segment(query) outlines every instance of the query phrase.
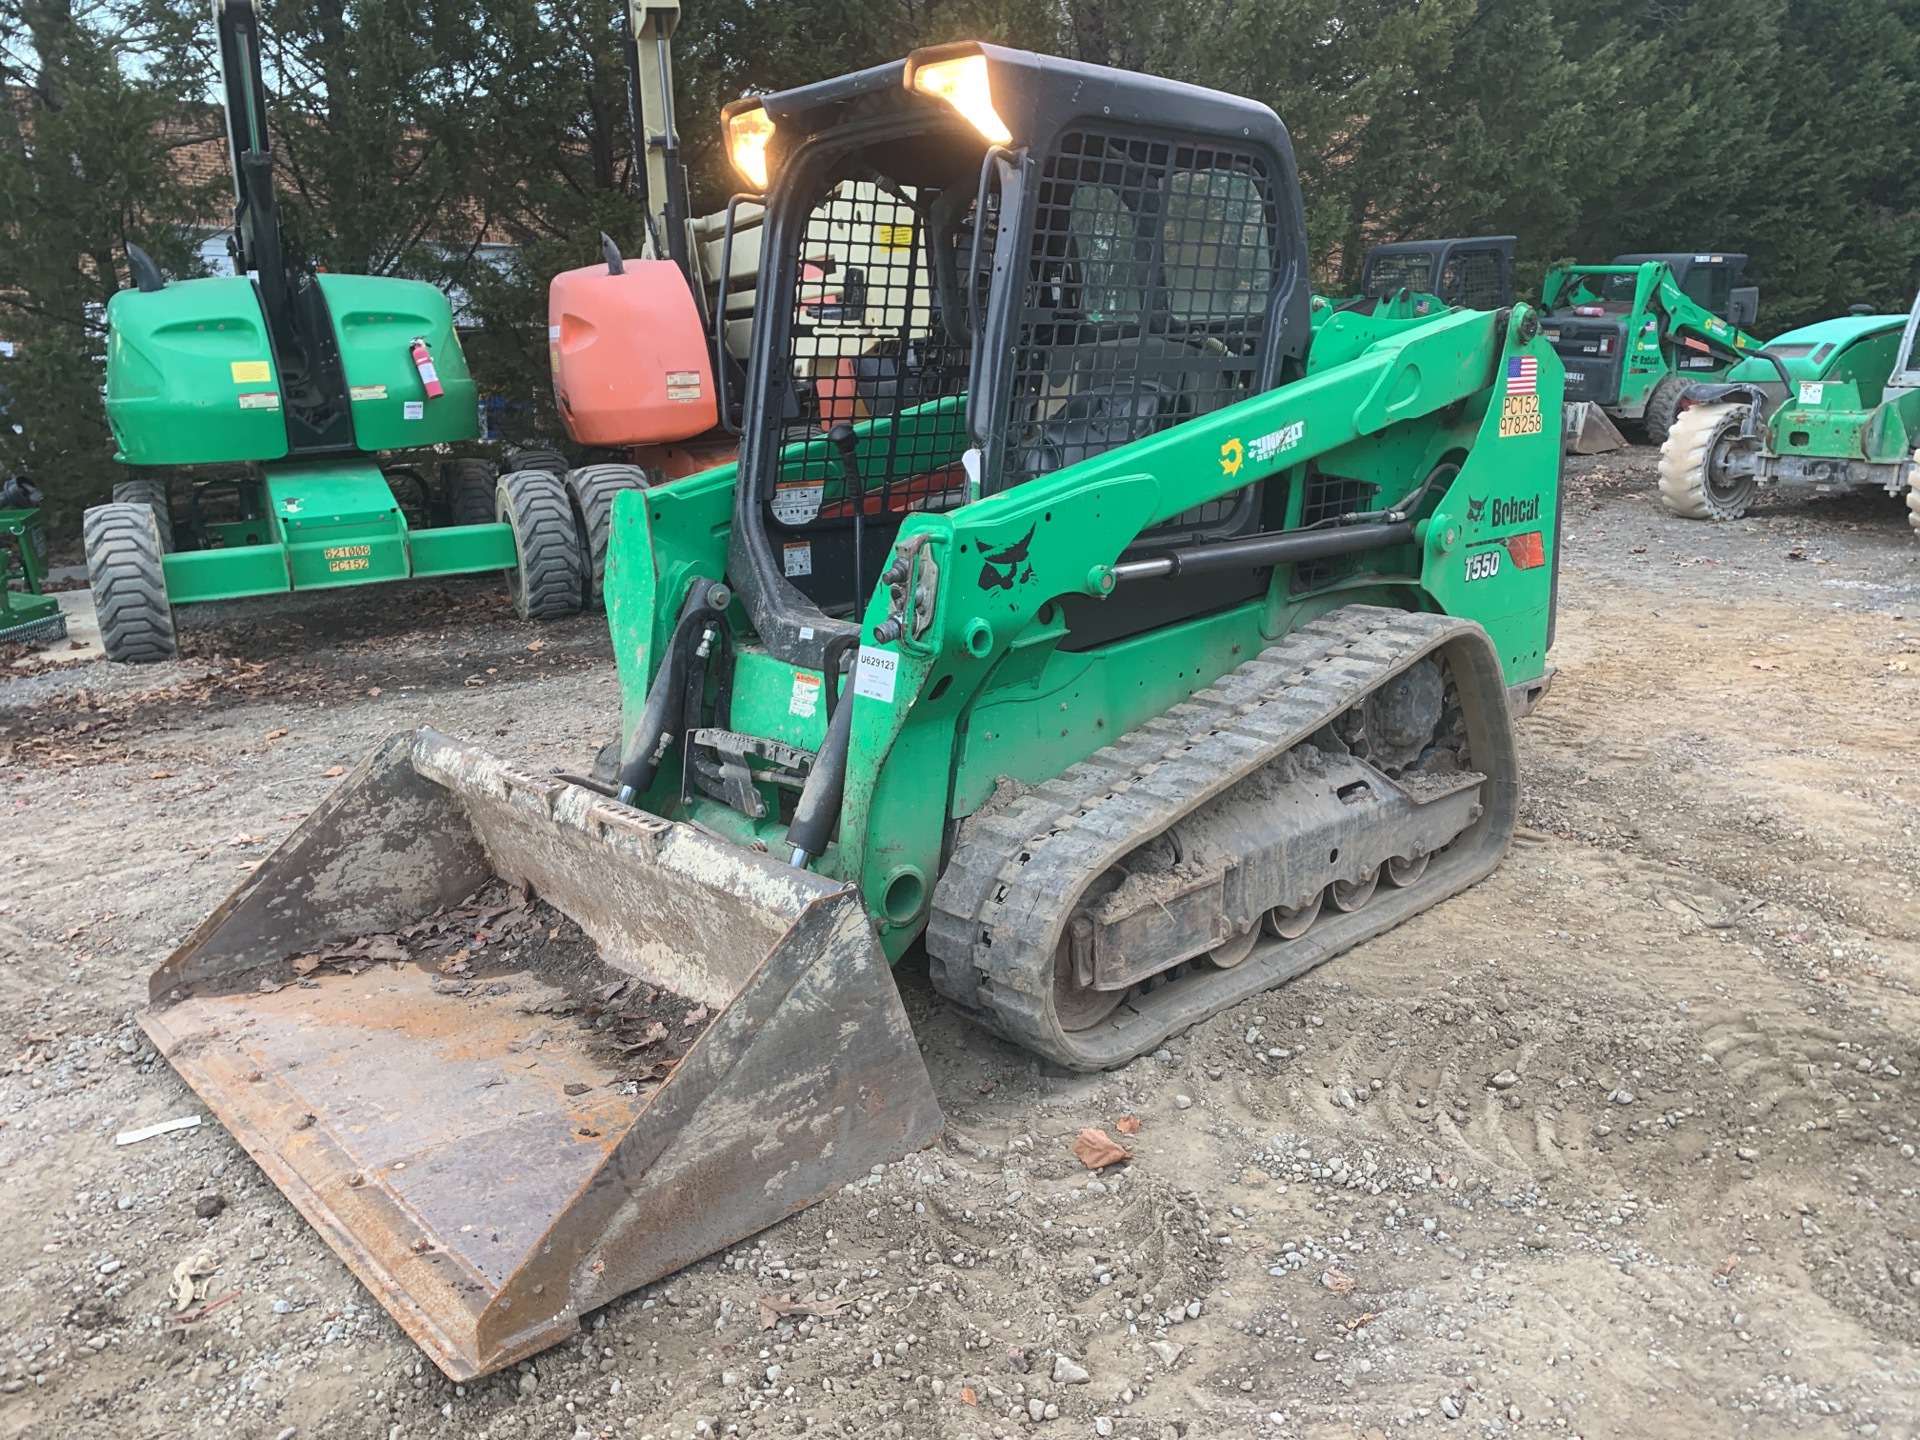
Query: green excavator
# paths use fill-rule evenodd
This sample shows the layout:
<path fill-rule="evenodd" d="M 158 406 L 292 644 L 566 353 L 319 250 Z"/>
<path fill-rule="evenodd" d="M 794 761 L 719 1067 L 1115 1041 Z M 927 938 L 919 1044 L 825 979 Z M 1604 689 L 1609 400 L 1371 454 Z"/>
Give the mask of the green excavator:
<path fill-rule="evenodd" d="M 735 462 L 612 499 L 604 593 L 623 693 L 620 736 L 595 774 L 544 775 L 433 730 L 395 736 L 364 762 L 155 974 L 143 1024 L 161 1050 L 447 1375 L 480 1376 L 565 1338 L 591 1309 L 744 1237 L 935 1138 L 943 1119 L 889 968 L 923 952 L 937 993 L 981 1027 L 1072 1071 L 1116 1066 L 1452 897 L 1499 866 L 1518 820 L 1515 723 L 1547 690 L 1558 562 L 1561 367 L 1530 308 L 1310 320 L 1302 198 L 1287 130 L 1262 104 L 1160 78 L 968 43 L 727 107 L 728 153 L 765 205 L 751 342 Z M 861 270 L 867 301 L 822 294 L 817 258 Z M 539 959 L 578 925 L 606 971 Z M 403 949 L 444 930 L 464 947 L 434 966 Z M 643 1034 L 627 1004 L 691 1006 Z M 532 927 L 520 960 L 471 961 Z M 685 1034 L 698 1038 L 670 1063 L 647 1058 Z"/>
<path fill-rule="evenodd" d="M 234 276 L 169 281 L 138 246 L 128 252 L 134 285 L 109 303 L 106 411 L 121 461 L 136 470 L 84 518 L 85 548 L 103 644 L 109 660 L 151 663 L 178 653 L 173 607 L 184 603 L 480 572 L 506 572 L 516 609 L 527 619 L 575 614 L 585 602 L 584 564 L 566 490 L 559 477 L 528 469 L 497 486 L 491 465 L 472 455 L 440 462 L 434 452 L 479 437 L 477 402 L 445 294 L 423 281 L 316 272 L 285 249 L 274 192 L 259 23 L 253 0 L 214 0 L 235 193 Z M 176 497 L 173 470 L 187 472 Z"/>

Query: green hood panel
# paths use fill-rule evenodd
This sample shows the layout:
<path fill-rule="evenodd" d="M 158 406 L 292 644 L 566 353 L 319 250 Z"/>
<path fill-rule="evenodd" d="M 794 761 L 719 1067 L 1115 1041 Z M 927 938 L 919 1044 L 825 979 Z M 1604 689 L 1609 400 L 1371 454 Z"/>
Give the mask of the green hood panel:
<path fill-rule="evenodd" d="M 1817 381 L 1844 378 L 1865 384 L 1876 390 L 1883 385 L 1892 365 L 1892 351 L 1906 323 L 1905 315 L 1846 316 L 1821 321 L 1792 330 L 1767 341 L 1766 349 L 1780 356 L 1789 374 L 1796 380 Z M 1732 369 L 1728 381 L 1778 384 L 1778 373 L 1766 359 L 1753 358 Z M 1871 355 L 1858 347 L 1864 342 L 1871 347 Z M 1884 361 L 1878 351 L 1886 350 Z"/>
<path fill-rule="evenodd" d="M 172 282 L 157 291 L 122 290 L 110 301 L 106 406 L 120 462 L 141 465 L 183 465 L 277 460 L 288 455 L 282 394 L 255 285 L 244 277 L 217 277 Z M 477 394 L 454 330 L 451 306 L 443 293 L 423 281 L 324 273 L 317 278 L 333 321 L 350 395 L 355 443 L 362 453 L 418 448 L 479 438 Z M 430 399 L 410 353 L 415 338 L 425 339 L 445 393 Z"/>
<path fill-rule="evenodd" d="M 281 401 L 264 320 L 251 280 L 223 277 L 178 281 L 152 292 L 128 290 L 115 294 L 108 306 L 109 337 L 105 405 L 121 463 L 144 465 L 273 460 L 288 453 Z"/>
<path fill-rule="evenodd" d="M 479 438 L 478 397 L 454 329 L 451 305 L 442 291 L 423 281 L 327 273 L 317 277 L 333 319 L 351 397 L 356 442 L 362 451 L 399 450 Z M 429 399 L 410 352 L 415 338 L 425 339 L 445 394 Z"/>

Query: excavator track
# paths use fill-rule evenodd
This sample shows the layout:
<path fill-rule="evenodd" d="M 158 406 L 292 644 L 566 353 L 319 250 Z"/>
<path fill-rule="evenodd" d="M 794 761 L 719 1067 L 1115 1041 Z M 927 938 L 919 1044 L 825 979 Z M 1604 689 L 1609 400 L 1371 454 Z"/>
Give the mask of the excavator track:
<path fill-rule="evenodd" d="M 1072 1069 L 1091 1070 L 1121 1065 L 1201 1020 L 1290 979 L 1466 888 L 1499 865 L 1518 816 L 1517 762 L 1502 666 L 1486 633 L 1469 620 L 1353 605 L 1311 622 L 1199 692 L 1006 806 L 968 819 L 937 889 L 926 941 L 934 986 L 986 1028 Z M 1115 994 L 1068 993 L 1069 1014 L 1060 1009 L 1062 968 L 1091 923 L 1128 861 L 1156 847 L 1214 852 L 1214 866 L 1188 865 L 1202 880 L 1223 872 L 1229 896 L 1239 874 L 1317 876 L 1329 834 L 1345 839 L 1348 868 L 1311 894 L 1255 896 L 1244 903 L 1281 907 L 1205 954 L 1156 970 Z M 1401 685 L 1426 661 L 1446 680 L 1442 721 L 1464 763 L 1439 778 L 1373 768 L 1355 720 L 1384 686 Z M 1248 824 L 1270 826 L 1259 864 L 1208 837 L 1246 835 Z M 1092 1020 L 1072 1012 L 1076 994 L 1113 1006 Z M 1167 895 L 1200 885 L 1171 883 Z"/>

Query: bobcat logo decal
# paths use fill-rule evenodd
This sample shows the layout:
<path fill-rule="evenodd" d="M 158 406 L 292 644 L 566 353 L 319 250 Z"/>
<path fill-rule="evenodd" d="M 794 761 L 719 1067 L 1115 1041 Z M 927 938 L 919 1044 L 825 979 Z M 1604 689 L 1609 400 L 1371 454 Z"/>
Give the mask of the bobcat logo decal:
<path fill-rule="evenodd" d="M 1476 523 L 1483 520 L 1486 502 L 1483 497 L 1478 499 L 1469 498 L 1466 518 L 1469 523 Z"/>
<path fill-rule="evenodd" d="M 1037 522 L 1019 541 L 1000 550 L 984 555 L 978 586 L 984 590 L 1011 590 L 1017 586 L 1032 582 L 1033 572 L 1028 556 L 1030 545 L 1037 529 Z"/>

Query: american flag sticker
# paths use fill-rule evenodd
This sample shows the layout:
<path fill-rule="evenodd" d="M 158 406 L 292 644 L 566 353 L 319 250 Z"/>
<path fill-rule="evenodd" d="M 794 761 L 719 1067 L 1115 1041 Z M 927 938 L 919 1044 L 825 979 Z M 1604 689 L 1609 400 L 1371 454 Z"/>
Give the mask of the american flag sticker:
<path fill-rule="evenodd" d="M 1532 356 L 1509 357 L 1507 364 L 1507 394 L 1512 395 L 1537 395 L 1537 359 Z"/>

